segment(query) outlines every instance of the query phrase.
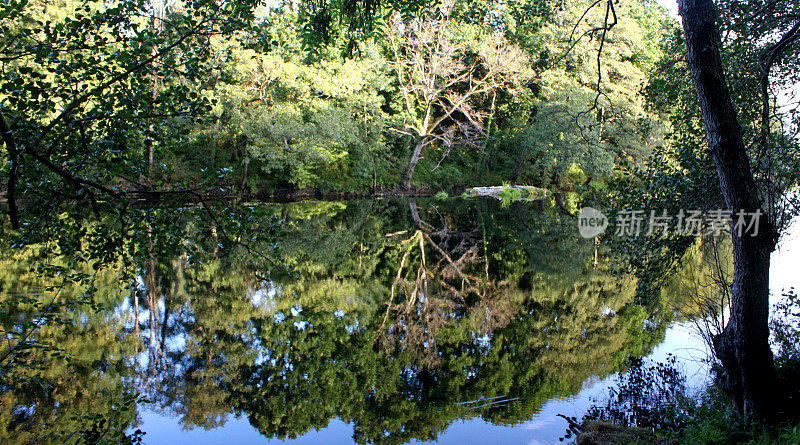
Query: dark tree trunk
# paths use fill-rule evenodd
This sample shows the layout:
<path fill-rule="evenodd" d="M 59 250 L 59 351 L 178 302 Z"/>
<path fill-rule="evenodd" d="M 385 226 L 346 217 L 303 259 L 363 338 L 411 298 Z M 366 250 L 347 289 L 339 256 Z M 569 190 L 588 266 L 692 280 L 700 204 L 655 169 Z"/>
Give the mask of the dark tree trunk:
<path fill-rule="evenodd" d="M 770 420 L 775 416 L 778 380 L 769 343 L 769 276 L 770 254 L 774 249 L 777 241 L 775 230 L 766 217 L 762 214 L 758 234 L 746 233 L 738 234 L 732 225 L 732 237 L 734 260 L 734 272 L 729 321 L 723 332 L 714 338 L 714 352 L 723 367 L 719 382 L 734 398 L 741 412 Z M 721 190 L 727 206 L 733 212 L 735 224 L 737 212 L 763 213 L 735 109 L 727 87 L 719 49 L 720 37 L 716 22 L 715 6 L 713 0 L 678 0 L 687 44 L 687 60 L 697 89 L 702 116 L 705 124 L 710 153 L 717 170 Z"/>
<path fill-rule="evenodd" d="M 522 169 L 522 165 L 527 155 L 527 149 L 523 149 L 523 150 L 517 158 L 514 165 L 512 172 L 512 176 L 511 183 L 512 186 L 516 185 L 518 179 L 521 174 Z"/>
<path fill-rule="evenodd" d="M 403 185 L 406 190 L 411 190 L 412 184 L 411 184 L 413 177 L 415 169 L 421 157 L 422 148 L 423 149 L 427 142 L 427 138 L 423 137 L 418 140 L 415 145 L 413 153 L 406 171 Z"/>
<path fill-rule="evenodd" d="M 7 191 L 7 199 L 9 211 L 9 217 L 12 229 L 17 230 L 21 229 L 18 217 L 18 209 L 16 192 L 17 188 L 19 164 L 19 152 L 17 148 L 11 131 L 3 116 L 0 113 L 0 136 L 7 149 L 11 163 L 11 167 L 8 174 Z"/>
<path fill-rule="evenodd" d="M 239 188 L 242 192 L 246 190 L 247 185 L 247 181 L 249 162 L 249 158 L 245 158 L 244 162 L 243 163 L 243 167 L 242 180 Z"/>

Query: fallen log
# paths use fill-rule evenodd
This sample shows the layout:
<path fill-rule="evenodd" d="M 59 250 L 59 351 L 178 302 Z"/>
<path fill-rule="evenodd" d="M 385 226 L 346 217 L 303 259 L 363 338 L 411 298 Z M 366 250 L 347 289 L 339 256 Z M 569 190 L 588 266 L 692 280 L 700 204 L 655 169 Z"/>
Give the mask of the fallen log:
<path fill-rule="evenodd" d="M 507 199 L 514 201 L 520 200 L 525 201 L 530 201 L 542 199 L 548 195 L 547 189 L 531 186 L 515 186 L 505 185 L 503 186 L 475 187 L 466 189 L 464 194 L 470 196 L 490 196 L 500 200 Z"/>

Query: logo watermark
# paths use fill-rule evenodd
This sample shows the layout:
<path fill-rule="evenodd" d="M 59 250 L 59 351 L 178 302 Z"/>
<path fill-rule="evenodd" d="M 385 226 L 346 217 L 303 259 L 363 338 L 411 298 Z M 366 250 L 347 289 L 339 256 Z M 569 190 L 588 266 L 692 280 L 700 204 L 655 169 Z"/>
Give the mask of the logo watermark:
<path fill-rule="evenodd" d="M 700 210 L 688 210 L 680 209 L 676 215 L 668 215 L 665 209 L 660 212 L 626 209 L 618 212 L 613 222 L 601 212 L 591 207 L 583 207 L 578 216 L 578 227 L 580 235 L 585 238 L 591 238 L 605 234 L 606 230 L 613 224 L 613 235 L 621 237 L 637 237 L 641 235 L 664 235 L 669 231 L 685 236 L 689 236 L 730 234 L 732 229 L 739 237 L 748 234 L 752 236 L 758 236 L 760 220 L 763 214 L 760 209 L 753 212 L 738 211 L 734 214 L 730 210 L 716 209 L 704 212 Z"/>
<path fill-rule="evenodd" d="M 585 238 L 592 238 L 604 234 L 609 224 L 608 218 L 601 212 L 591 207 L 583 207 L 580 212 L 578 218 L 578 227 L 581 236 Z"/>

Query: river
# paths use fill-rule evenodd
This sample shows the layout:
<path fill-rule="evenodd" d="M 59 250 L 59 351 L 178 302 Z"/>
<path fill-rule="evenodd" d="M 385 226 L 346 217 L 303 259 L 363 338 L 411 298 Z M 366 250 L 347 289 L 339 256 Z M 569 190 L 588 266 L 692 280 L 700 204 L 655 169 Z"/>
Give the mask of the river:
<path fill-rule="evenodd" d="M 105 419 L 105 428 L 143 432 L 146 444 L 285 443 L 558 443 L 568 425 L 558 414 L 580 417 L 595 398 L 602 397 L 629 355 L 661 360 L 674 353 L 694 389 L 700 389 L 708 379 L 705 344 L 693 333 L 693 322 L 671 308 L 683 301 L 680 278 L 674 278 L 664 291 L 643 301 L 637 294 L 637 279 L 617 271 L 610 247 L 579 237 L 575 219 L 545 202 L 518 202 L 505 207 L 490 199 L 451 200 L 320 202 L 257 205 L 276 227 L 273 242 L 260 247 L 272 259 L 268 266 L 253 260 L 253 252 L 208 243 L 208 234 L 186 233 L 172 240 L 177 248 L 151 252 L 148 260 L 135 265 L 135 280 L 120 280 L 120 268 L 109 265 L 95 278 L 101 310 L 69 312 L 79 321 L 75 327 L 43 326 L 39 339 L 57 344 L 71 354 L 70 361 L 48 360 L 36 376 L 53 388 L 43 394 L 25 385 L 3 393 L 3 404 L 16 407 L 5 421 L 10 439 L 55 436 L 90 421 Z M 774 255 L 771 276 L 774 293 L 796 284 L 800 250 L 795 223 Z M 19 266 L 14 289 L 34 293 L 36 286 Z M 703 258 L 702 248 L 688 254 Z"/>

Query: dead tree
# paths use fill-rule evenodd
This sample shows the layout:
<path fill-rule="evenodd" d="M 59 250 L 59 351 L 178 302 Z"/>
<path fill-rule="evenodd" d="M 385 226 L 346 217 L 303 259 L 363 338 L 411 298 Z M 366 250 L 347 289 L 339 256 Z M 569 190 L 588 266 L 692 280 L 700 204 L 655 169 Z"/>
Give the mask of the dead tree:
<path fill-rule="evenodd" d="M 393 56 L 392 63 L 403 100 L 404 122 L 392 130 L 411 137 L 413 144 L 412 154 L 404 176 L 404 188 L 410 189 L 413 176 L 424 149 L 432 144 L 439 144 L 445 148 L 445 156 L 453 145 L 480 147 L 485 135 L 485 121 L 488 113 L 480 108 L 478 101 L 500 89 L 513 94 L 515 86 L 527 77 L 526 57 L 520 49 L 512 45 L 498 32 L 485 32 L 477 42 L 459 42 L 452 36 L 450 24 L 452 3 L 440 3 L 433 11 L 407 23 L 397 13 L 387 25 Z"/>

